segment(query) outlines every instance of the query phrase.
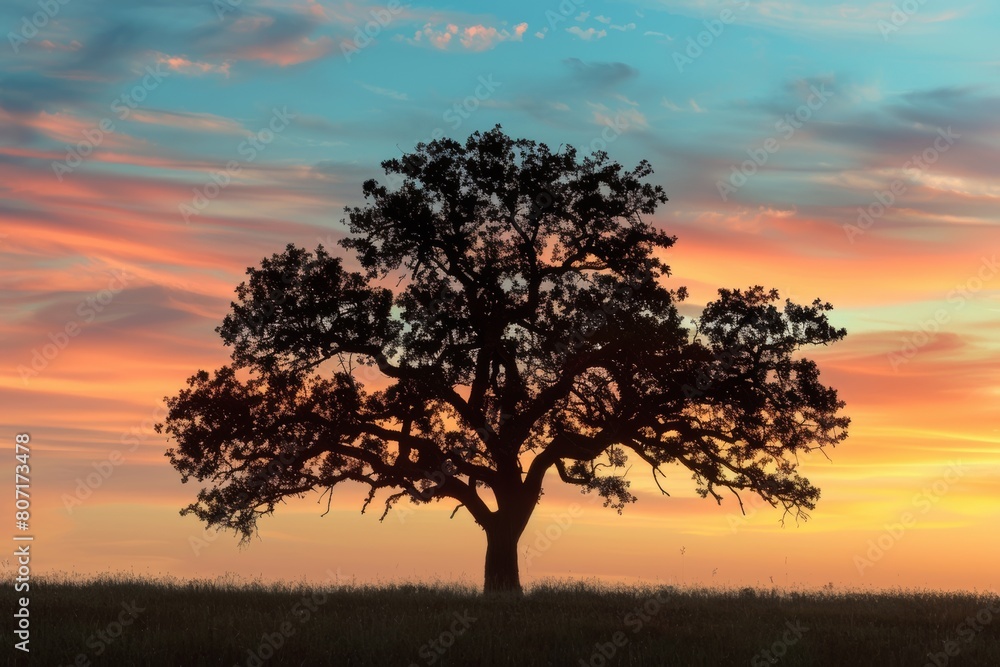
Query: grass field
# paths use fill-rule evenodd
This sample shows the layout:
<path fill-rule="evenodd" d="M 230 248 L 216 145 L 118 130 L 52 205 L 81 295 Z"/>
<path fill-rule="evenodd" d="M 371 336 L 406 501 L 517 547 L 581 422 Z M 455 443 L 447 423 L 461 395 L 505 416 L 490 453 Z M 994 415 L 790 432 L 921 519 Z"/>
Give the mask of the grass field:
<path fill-rule="evenodd" d="M 13 648 L 9 616 L 2 630 L 6 664 L 150 666 L 389 666 L 562 665 L 723 666 L 728 665 L 847 666 L 1000 665 L 1000 599 L 993 595 L 918 591 L 791 593 L 745 589 L 732 591 L 665 588 L 600 588 L 582 585 L 535 586 L 522 597 L 488 597 L 464 588 L 407 586 L 379 587 L 352 586 L 310 590 L 301 586 L 197 582 L 185 583 L 118 577 L 87 581 L 37 580 L 31 585 L 31 660 Z"/>

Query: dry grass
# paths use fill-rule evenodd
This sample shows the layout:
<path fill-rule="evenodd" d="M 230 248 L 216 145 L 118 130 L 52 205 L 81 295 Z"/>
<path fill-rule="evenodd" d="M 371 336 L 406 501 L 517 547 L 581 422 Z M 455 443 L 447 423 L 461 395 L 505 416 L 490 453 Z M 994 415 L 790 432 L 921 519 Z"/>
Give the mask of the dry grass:
<path fill-rule="evenodd" d="M 988 594 L 913 591 L 789 593 L 775 591 L 605 587 L 581 584 L 551 584 L 532 587 L 524 597 L 486 597 L 469 588 L 441 586 L 347 586 L 311 590 L 301 585 L 267 585 L 229 580 L 184 582 L 111 576 L 85 581 L 49 578 L 33 581 L 31 595 L 32 635 L 30 664 L 194 667 L 199 665 L 448 666 L 663 666 L 785 665 L 790 666 L 863 665 L 920 667 L 931 663 L 928 653 L 940 653 L 952 665 L 1000 665 L 1000 599 Z M 3 633 L 8 664 L 19 664 L 7 621 Z M 131 619 L 124 604 L 142 608 L 128 626 L 116 627 L 117 621 Z M 948 639 L 961 651 L 955 658 L 943 654 Z M 968 623 L 978 613 L 990 623 Z"/>

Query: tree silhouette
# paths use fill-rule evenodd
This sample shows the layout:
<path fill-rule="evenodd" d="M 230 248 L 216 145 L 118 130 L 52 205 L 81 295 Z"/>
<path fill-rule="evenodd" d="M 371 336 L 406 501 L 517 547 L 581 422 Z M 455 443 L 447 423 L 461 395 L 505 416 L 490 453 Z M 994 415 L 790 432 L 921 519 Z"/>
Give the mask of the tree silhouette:
<path fill-rule="evenodd" d="M 600 152 L 578 159 L 573 147 L 554 153 L 544 144 L 510 138 L 498 127 L 459 143 L 448 138 L 418 145 L 414 153 L 381 164 L 400 184 L 393 191 L 371 179 L 363 185 L 366 207 L 346 209 L 349 234 L 339 243 L 354 254 L 361 271 L 350 271 L 321 245 L 314 253 L 291 245 L 250 270 L 218 332 L 232 351 L 232 363 L 212 373 L 200 370 L 169 403 L 168 417 L 157 428 L 177 441 L 167 454 L 185 482 L 192 478 L 209 484 L 181 514 L 192 513 L 210 525 L 236 530 L 246 540 L 283 499 L 353 481 L 369 487 L 363 512 L 383 489 L 385 516 L 401 498 L 420 504 L 449 498 L 467 511 L 486 534 L 485 591 L 520 591 L 517 545 L 553 468 L 561 481 L 601 495 L 605 506 L 619 510 L 636 499 L 623 472 L 629 463 L 645 462 L 662 491 L 663 466 L 675 463 L 689 470 L 700 495 L 720 501 L 725 491 L 755 493 L 799 519 L 814 507 L 820 491 L 797 473 L 797 454 L 843 441 L 848 423 L 835 390 L 820 384 L 816 363 L 795 354 L 802 346 L 831 343 L 846 335 L 827 321 L 828 303 L 782 304 L 773 289 L 724 290 L 688 328 L 676 308 L 687 292 L 663 286 L 670 272 L 660 257 L 676 240 L 642 219 L 667 200 L 662 188 L 642 181 L 653 172 L 645 160 L 629 172 Z M 382 389 L 366 388 L 361 378 L 380 377 Z"/>

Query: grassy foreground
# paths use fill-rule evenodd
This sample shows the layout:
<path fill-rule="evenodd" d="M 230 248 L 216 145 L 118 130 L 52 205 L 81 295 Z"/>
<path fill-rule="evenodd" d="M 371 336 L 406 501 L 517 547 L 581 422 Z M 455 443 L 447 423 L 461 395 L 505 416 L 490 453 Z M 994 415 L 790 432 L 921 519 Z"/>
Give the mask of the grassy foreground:
<path fill-rule="evenodd" d="M 300 586 L 154 581 L 126 577 L 77 582 L 51 579 L 32 582 L 30 660 L 14 649 L 10 618 L 2 625 L 5 664 L 151 666 L 400 666 L 608 666 L 843 665 L 903 666 L 1000 665 L 1000 599 L 988 594 L 892 591 L 876 593 L 781 593 L 773 591 L 688 590 L 672 588 L 598 588 L 581 585 L 534 586 L 523 598 L 487 597 L 465 588 L 408 586 L 378 587 L 353 586 L 310 590 Z"/>

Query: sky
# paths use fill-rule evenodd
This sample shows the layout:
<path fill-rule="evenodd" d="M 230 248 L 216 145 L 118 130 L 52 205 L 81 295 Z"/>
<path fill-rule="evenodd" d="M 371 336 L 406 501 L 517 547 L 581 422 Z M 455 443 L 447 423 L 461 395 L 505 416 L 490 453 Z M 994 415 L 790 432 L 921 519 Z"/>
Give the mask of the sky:
<path fill-rule="evenodd" d="M 847 404 L 852 436 L 835 450 L 801 459 L 801 470 L 823 493 L 808 523 L 780 522 L 782 512 L 758 503 L 742 515 L 734 505 L 698 498 L 687 473 L 668 469 L 669 498 L 660 495 L 646 470 L 628 473 L 639 501 L 620 515 L 548 476 L 545 495 L 520 543 L 522 580 L 564 579 L 744 586 L 996 589 L 995 555 L 1000 549 L 1000 184 L 1000 63 L 995 46 L 1000 10 L 993 3 L 656 0 L 402 4 L 232 0 L 37 0 L 3 3 L 0 14 L 0 214 L 0 433 L 11 454 L 16 433 L 31 434 L 31 513 L 36 572 L 87 575 L 110 571 L 184 578 L 328 579 L 328 571 L 358 583 L 409 580 L 481 583 L 485 539 L 470 517 L 438 504 L 404 509 L 378 522 L 378 511 L 361 514 L 362 488 L 339 488 L 328 515 L 313 496 L 278 509 L 247 548 L 177 512 L 195 498 L 197 482 L 184 485 L 163 454 L 170 443 L 151 427 L 164 416 L 162 398 L 177 392 L 192 373 L 225 365 L 229 353 L 215 333 L 247 268 L 290 244 L 333 247 L 344 234 L 343 207 L 363 204 L 362 181 L 383 176 L 378 164 L 441 135 L 459 139 L 499 123 L 510 135 L 608 153 L 627 167 L 647 158 L 670 199 L 652 219 L 679 240 L 667 253 L 672 286 L 689 288 L 683 315 L 693 318 L 720 288 L 770 286 L 796 301 L 829 300 L 832 322 L 849 330 L 844 342 L 808 352 Z"/>

